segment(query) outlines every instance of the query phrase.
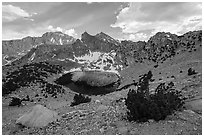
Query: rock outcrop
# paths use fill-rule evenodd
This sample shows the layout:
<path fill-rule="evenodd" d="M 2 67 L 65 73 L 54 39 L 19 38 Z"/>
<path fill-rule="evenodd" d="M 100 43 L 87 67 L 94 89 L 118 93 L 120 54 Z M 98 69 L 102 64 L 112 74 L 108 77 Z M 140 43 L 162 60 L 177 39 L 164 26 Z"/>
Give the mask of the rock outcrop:
<path fill-rule="evenodd" d="M 20 117 L 16 122 L 16 124 L 20 124 L 27 127 L 43 127 L 47 125 L 51 122 L 57 120 L 55 119 L 59 118 L 57 112 L 50 110 L 47 108 L 41 105 L 37 105 L 33 107 L 32 110 Z"/>

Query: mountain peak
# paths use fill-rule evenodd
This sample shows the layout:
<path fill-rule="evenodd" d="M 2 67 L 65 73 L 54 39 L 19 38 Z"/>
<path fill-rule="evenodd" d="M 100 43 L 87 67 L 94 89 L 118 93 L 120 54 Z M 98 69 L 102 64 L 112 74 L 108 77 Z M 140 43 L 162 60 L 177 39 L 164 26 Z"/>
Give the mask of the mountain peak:
<path fill-rule="evenodd" d="M 101 32 L 96 35 L 102 35 L 109 36 L 103 32 Z"/>
<path fill-rule="evenodd" d="M 45 42 L 43 43 L 51 44 L 55 44 L 60 45 L 73 43 L 75 41 L 75 37 L 74 39 L 73 37 L 63 33 L 59 31 L 55 31 L 57 32 L 47 32 L 42 35 L 42 39 L 43 38 Z"/>
<path fill-rule="evenodd" d="M 93 39 L 94 36 L 93 36 L 88 33 L 87 32 L 86 30 L 81 36 L 81 40 L 83 41 L 86 40 L 84 41 L 88 40 Z"/>
<path fill-rule="evenodd" d="M 117 45 L 120 43 L 118 41 L 114 39 L 110 36 L 104 33 L 105 32 L 101 32 L 97 34 L 94 36 L 98 38 L 98 39 L 112 43 L 115 43 L 113 44 Z"/>
<path fill-rule="evenodd" d="M 102 37 L 111 37 L 103 32 L 101 32 L 97 34 L 94 36 L 99 37 L 99 36 Z"/>
<path fill-rule="evenodd" d="M 86 30 L 85 32 L 81 34 L 82 37 L 91 36 Z"/>
<path fill-rule="evenodd" d="M 56 32 L 47 32 L 42 35 L 42 37 L 45 37 L 45 36 L 51 36 L 51 35 L 60 35 L 60 36 L 65 36 L 66 35 L 69 36 L 70 35 L 65 34 L 59 31 L 56 31 Z M 71 37 L 71 36 L 70 36 Z"/>

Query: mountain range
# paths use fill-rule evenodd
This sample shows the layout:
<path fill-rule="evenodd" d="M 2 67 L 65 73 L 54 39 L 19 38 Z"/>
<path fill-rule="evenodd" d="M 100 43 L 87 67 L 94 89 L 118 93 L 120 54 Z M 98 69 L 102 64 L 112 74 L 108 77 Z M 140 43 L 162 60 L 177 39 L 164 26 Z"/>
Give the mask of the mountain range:
<path fill-rule="evenodd" d="M 29 36 L 22 39 L 12 40 L 3 40 L 2 43 L 2 59 L 3 65 L 7 63 L 9 63 L 23 56 L 28 53 L 31 49 L 37 47 L 38 45 L 45 44 L 50 44 L 59 45 L 70 44 L 74 42 L 75 42 L 76 39 L 68 35 L 64 34 L 61 32 L 53 32 L 55 33 L 49 32 L 47 32 L 43 34 L 42 37 L 31 37 Z"/>
<path fill-rule="evenodd" d="M 202 42 L 202 30 L 198 31 L 194 31 L 186 33 L 180 36 L 175 35 L 168 32 L 158 32 L 147 41 L 148 42 L 142 41 L 135 42 L 127 40 L 122 41 L 116 40 L 105 33 L 101 32 L 93 36 L 85 32 L 81 35 L 81 39 L 76 39 L 61 32 L 48 32 L 42 35 L 42 37 L 26 37 L 22 39 L 18 40 L 2 41 L 2 57 L 4 68 L 9 68 L 18 66 L 22 66 L 28 63 L 40 62 L 44 61 L 56 64 L 63 65 L 66 71 L 83 67 L 89 69 L 96 69 L 114 71 L 122 70 L 123 68 L 128 66 L 132 64 L 139 63 L 149 62 L 158 64 L 163 62 L 168 59 L 172 59 L 175 55 L 180 54 L 184 52 L 192 52 L 197 50 L 201 46 Z"/>

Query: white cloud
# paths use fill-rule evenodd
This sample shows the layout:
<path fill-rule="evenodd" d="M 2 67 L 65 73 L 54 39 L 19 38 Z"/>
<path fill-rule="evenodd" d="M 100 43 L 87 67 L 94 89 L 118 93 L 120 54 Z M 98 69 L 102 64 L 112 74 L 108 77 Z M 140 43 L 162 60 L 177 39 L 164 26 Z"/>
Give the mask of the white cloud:
<path fill-rule="evenodd" d="M 67 34 L 76 38 L 78 38 L 78 36 L 74 29 L 71 29 L 67 30 L 60 27 L 56 27 L 56 28 L 51 25 L 48 25 L 48 23 L 44 23 L 39 25 L 34 25 L 30 24 L 31 26 L 31 27 L 24 29 L 20 29 L 19 31 L 18 27 L 14 26 L 7 26 L 3 27 L 2 32 L 3 36 L 2 34 L 2 39 L 5 40 L 17 39 L 21 39 L 28 36 L 35 37 L 40 37 L 45 33 L 50 31 L 53 32 L 60 31 L 65 34 L 67 33 Z"/>
<path fill-rule="evenodd" d="M 49 25 L 48 28 L 48 30 L 54 32 L 58 31 L 62 32 L 64 30 L 62 28 L 58 27 L 55 28 L 51 25 Z"/>
<path fill-rule="evenodd" d="M 122 39 L 120 40 L 125 40 L 138 41 L 146 41 L 148 37 L 148 35 L 143 33 L 128 33 L 124 34 Z"/>
<path fill-rule="evenodd" d="M 31 15 L 27 12 L 19 7 L 18 7 L 11 5 L 2 5 L 2 21 L 5 22 L 10 22 L 15 20 L 19 18 L 28 18 L 32 16 L 33 15 Z"/>
<path fill-rule="evenodd" d="M 77 32 L 76 34 L 75 29 L 71 28 L 73 29 L 69 29 L 67 30 L 60 27 L 56 27 L 55 29 L 52 25 L 49 25 L 48 28 L 48 30 L 54 32 L 59 31 L 73 37 L 77 38 Z"/>
<path fill-rule="evenodd" d="M 146 3 L 131 3 L 126 7 L 120 10 L 120 11 L 116 18 L 117 18 L 116 22 L 113 24 L 111 24 L 111 27 L 117 27 L 121 28 L 122 32 L 129 35 L 129 39 L 136 39 L 141 38 L 141 40 L 147 39 L 151 36 L 155 34 L 157 32 L 162 31 L 169 32 L 177 34 L 182 34 L 188 31 L 194 30 L 201 29 L 202 25 L 202 10 L 201 3 L 156 3 L 150 3 L 144 2 Z M 152 30 L 150 31 L 146 32 L 148 31 L 146 30 Z"/>
<path fill-rule="evenodd" d="M 129 37 L 130 40 L 135 40 L 135 35 L 134 34 L 130 34 Z"/>
<path fill-rule="evenodd" d="M 70 36 L 77 37 L 77 32 L 76 34 L 75 29 L 68 29 L 70 30 L 66 30 L 65 33 L 66 34 Z"/>

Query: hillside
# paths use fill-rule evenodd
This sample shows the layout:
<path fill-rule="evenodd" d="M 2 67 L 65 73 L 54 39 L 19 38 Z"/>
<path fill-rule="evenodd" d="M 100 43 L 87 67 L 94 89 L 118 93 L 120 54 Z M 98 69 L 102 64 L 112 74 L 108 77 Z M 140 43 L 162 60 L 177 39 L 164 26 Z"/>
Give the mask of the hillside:
<path fill-rule="evenodd" d="M 158 32 L 147 41 L 141 41 L 135 42 L 126 40 L 120 42 L 102 32 L 93 36 L 84 31 L 80 39 L 75 40 L 69 36 L 58 32 L 54 33 L 46 33 L 41 37 L 37 38 L 27 37 L 21 40 L 7 41 L 3 41 L 3 56 L 8 55 L 12 61 L 6 65 L 3 64 L 2 96 L 2 126 L 3 134 L 84 134 L 108 134 L 126 134 L 124 135 L 147 134 L 202 134 L 202 38 L 202 30 L 185 33 L 180 36 L 166 32 Z M 176 111 L 174 115 L 170 115 L 164 120 L 157 122 L 151 119 L 147 122 L 141 123 L 125 121 L 126 113 L 126 107 L 124 100 L 127 96 L 128 90 L 137 88 L 131 83 L 138 82 L 142 75 L 149 71 L 153 72 L 153 78 L 149 85 L 151 94 L 156 89 L 159 84 L 173 82 L 175 89 L 181 91 L 186 100 L 184 107 L 181 111 Z M 121 83 L 117 91 L 102 95 L 89 95 L 90 100 L 88 102 L 72 106 L 74 98 L 77 93 L 66 87 L 56 84 L 55 80 L 66 74 L 76 70 L 96 70 L 112 72 L 119 74 L 121 78 Z M 52 110 L 57 111 L 61 118 L 59 121 L 52 122 L 42 129 L 34 128 L 26 128 L 19 129 L 15 123 L 16 119 L 36 104 L 41 104 Z M 30 101 L 23 101 L 21 106 L 9 106 L 12 96 L 16 96 L 22 99 L 29 97 Z M 190 68 L 196 72 L 193 74 L 189 74 Z M 15 55 L 14 59 L 9 55 Z"/>

